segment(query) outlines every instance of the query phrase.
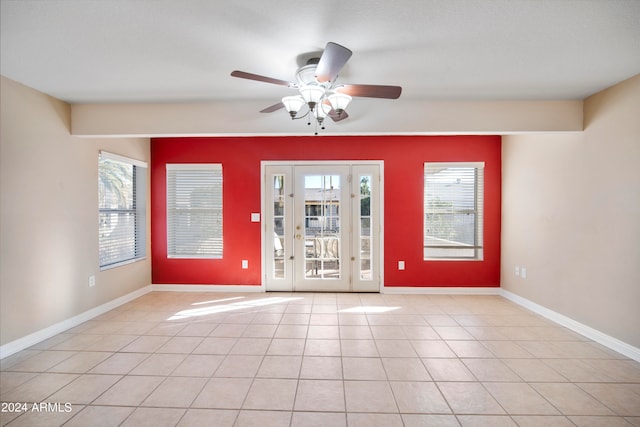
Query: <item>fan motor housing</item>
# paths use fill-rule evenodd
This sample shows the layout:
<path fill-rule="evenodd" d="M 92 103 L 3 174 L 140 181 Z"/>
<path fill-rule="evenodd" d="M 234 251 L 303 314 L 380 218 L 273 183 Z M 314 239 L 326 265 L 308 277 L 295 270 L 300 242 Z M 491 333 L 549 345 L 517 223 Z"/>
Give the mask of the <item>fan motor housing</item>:
<path fill-rule="evenodd" d="M 306 65 L 298 69 L 296 73 L 296 80 L 300 86 L 309 85 L 321 86 L 325 88 L 329 88 L 333 82 L 327 82 L 321 83 L 317 81 L 316 77 L 316 73 L 317 65 L 319 58 L 313 58 L 308 61 Z"/>

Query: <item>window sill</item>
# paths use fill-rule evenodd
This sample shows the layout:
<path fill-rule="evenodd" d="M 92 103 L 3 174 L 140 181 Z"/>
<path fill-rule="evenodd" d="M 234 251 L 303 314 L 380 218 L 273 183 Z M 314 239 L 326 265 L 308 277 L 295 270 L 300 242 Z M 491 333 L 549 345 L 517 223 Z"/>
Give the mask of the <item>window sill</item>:
<path fill-rule="evenodd" d="M 108 270 L 137 262 L 147 260 L 146 256 L 142 257 L 141 257 L 123 261 L 116 263 L 103 266 L 100 266 L 100 271 L 103 271 Z"/>

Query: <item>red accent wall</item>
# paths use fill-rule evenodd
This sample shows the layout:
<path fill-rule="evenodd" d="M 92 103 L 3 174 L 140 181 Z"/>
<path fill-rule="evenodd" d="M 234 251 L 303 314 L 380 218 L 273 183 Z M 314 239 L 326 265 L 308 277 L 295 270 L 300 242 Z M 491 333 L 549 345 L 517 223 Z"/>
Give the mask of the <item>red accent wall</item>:
<path fill-rule="evenodd" d="M 300 137 L 154 138 L 151 144 L 151 197 L 152 279 L 154 284 L 261 285 L 261 223 L 250 223 L 250 212 L 261 212 L 260 164 L 261 160 L 384 160 L 384 257 L 384 286 L 465 287 L 500 286 L 501 136 L 355 136 L 345 137 L 323 136 Z M 485 161 L 485 248 L 483 261 L 423 261 L 423 164 L 427 161 Z M 167 259 L 166 224 L 166 163 L 223 163 L 223 212 L 224 258 L 216 260 Z M 397 269 L 397 260 L 405 260 L 406 266 L 402 272 Z M 249 269 L 241 269 L 241 259 L 249 260 Z"/>

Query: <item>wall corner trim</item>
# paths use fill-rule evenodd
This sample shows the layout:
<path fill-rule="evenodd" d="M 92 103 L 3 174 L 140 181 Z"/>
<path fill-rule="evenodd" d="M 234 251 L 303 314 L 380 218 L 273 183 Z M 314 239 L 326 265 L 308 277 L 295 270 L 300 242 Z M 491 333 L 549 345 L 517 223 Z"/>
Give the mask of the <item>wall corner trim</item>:
<path fill-rule="evenodd" d="M 0 346 L 0 359 L 3 359 L 18 352 L 83 323 L 148 293 L 152 291 L 151 285 L 147 285 L 137 290 L 122 296 L 70 318 L 67 319 L 8 343 L 4 345 Z"/>
<path fill-rule="evenodd" d="M 523 297 L 501 288 L 499 294 L 505 298 L 534 312 L 556 323 L 582 335 L 625 356 L 634 360 L 640 362 L 640 349 L 606 334 L 538 304 Z"/>

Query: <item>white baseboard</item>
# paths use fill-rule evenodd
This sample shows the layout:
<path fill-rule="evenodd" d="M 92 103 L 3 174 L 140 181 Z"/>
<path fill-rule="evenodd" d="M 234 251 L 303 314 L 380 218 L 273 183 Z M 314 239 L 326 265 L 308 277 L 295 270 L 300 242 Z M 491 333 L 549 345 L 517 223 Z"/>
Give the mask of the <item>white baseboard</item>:
<path fill-rule="evenodd" d="M 570 318 L 513 293 L 504 289 L 500 289 L 500 295 L 507 299 L 532 311 L 558 324 L 574 331 L 631 359 L 640 362 L 640 349 L 601 332 L 593 328 L 576 321 Z"/>
<path fill-rule="evenodd" d="M 224 293 L 245 292 L 249 293 L 252 292 L 265 292 L 263 286 L 259 285 L 236 285 L 238 286 L 230 285 L 190 285 L 168 284 L 152 284 L 151 287 L 153 291 L 175 292 L 220 292 Z"/>
<path fill-rule="evenodd" d="M 397 287 L 393 286 L 387 287 L 383 286 L 380 292 L 386 294 L 414 294 L 437 295 L 500 295 L 500 287 Z"/>
<path fill-rule="evenodd" d="M 71 318 L 67 319 L 28 335 L 0 346 L 0 359 L 2 359 L 34 345 L 45 340 L 94 318 L 109 311 L 148 293 L 152 291 L 151 284 L 130 293 L 89 310 Z"/>

